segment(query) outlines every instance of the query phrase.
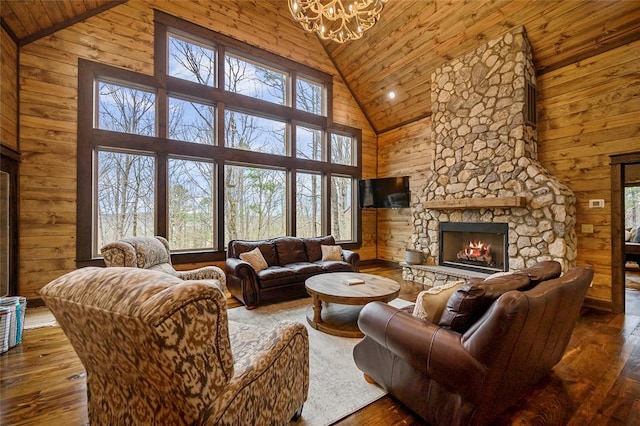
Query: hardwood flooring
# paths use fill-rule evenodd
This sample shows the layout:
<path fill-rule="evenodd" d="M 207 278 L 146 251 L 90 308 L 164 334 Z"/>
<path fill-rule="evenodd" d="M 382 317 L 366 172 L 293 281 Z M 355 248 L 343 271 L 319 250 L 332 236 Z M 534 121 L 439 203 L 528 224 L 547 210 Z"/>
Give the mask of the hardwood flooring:
<path fill-rule="evenodd" d="M 640 425 L 640 268 L 629 268 L 627 276 L 627 313 L 616 315 L 587 308 L 583 309 L 566 354 L 550 375 L 517 406 L 498 420 L 497 425 Z M 48 327 L 24 331 L 22 344 L 0 356 L 0 425 L 87 425 L 85 370 L 59 327 Z M 341 426 L 370 425 L 392 426 L 426 424 L 390 396 L 385 397 L 336 423 Z M 362 271 L 392 278 L 401 283 L 400 298 L 413 301 L 422 287 L 418 284 L 402 281 L 400 269 L 384 266 L 366 266 Z M 239 302 L 231 297 L 228 301 L 229 308 L 239 306 Z"/>

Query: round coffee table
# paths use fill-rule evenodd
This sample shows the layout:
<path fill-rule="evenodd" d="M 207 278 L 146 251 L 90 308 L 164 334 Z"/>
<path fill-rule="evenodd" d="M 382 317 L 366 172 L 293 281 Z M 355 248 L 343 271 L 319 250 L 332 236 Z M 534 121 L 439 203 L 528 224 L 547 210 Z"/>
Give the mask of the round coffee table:
<path fill-rule="evenodd" d="M 312 327 L 328 334 L 345 337 L 359 337 L 363 336 L 357 325 L 358 315 L 363 306 L 370 302 L 375 301 L 389 302 L 398 296 L 401 286 L 394 280 L 376 275 L 350 272 L 333 272 L 316 275 L 306 280 L 305 285 L 307 292 L 312 296 L 313 306 L 307 312 L 307 320 Z M 344 283 L 351 279 L 361 279 L 364 283 L 351 285 Z"/>

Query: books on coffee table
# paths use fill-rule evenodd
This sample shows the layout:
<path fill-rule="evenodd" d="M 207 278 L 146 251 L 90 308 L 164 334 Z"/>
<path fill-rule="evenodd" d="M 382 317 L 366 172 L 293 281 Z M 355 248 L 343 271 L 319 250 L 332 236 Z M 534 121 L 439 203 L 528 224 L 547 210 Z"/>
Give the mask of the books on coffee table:
<path fill-rule="evenodd" d="M 352 279 L 348 279 L 344 280 L 344 284 L 351 286 L 351 285 L 364 284 L 364 280 L 359 278 L 350 278 Z"/>

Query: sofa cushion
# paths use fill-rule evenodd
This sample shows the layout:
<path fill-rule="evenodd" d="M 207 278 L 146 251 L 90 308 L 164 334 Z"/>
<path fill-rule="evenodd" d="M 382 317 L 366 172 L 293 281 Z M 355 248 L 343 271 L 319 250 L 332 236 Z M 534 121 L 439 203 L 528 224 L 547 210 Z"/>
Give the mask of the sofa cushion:
<path fill-rule="evenodd" d="M 439 321 L 439 325 L 461 333 L 465 332 L 468 328 L 480 318 L 495 300 L 507 291 L 516 290 L 526 290 L 530 285 L 530 280 L 526 274 L 519 273 L 516 273 L 498 277 L 485 281 L 469 281 L 455 291 L 450 297 Z"/>
<path fill-rule="evenodd" d="M 294 271 L 297 276 L 302 275 L 312 275 L 317 274 L 322 272 L 322 266 L 316 263 L 306 262 L 300 262 L 288 264 L 283 266 Z"/>
<path fill-rule="evenodd" d="M 322 257 L 321 245 L 335 245 L 335 238 L 331 235 L 326 236 L 310 238 L 306 238 L 303 240 L 305 245 L 308 260 L 312 262 L 319 261 Z"/>
<path fill-rule="evenodd" d="M 304 262 L 308 260 L 304 243 L 301 238 L 289 237 L 284 237 L 280 238 L 276 238 L 275 242 L 279 263 L 280 266 L 298 262 Z"/>
<path fill-rule="evenodd" d="M 233 248 L 232 257 L 240 257 L 240 254 L 246 252 L 250 251 L 258 247 L 260 250 L 265 260 L 269 266 L 279 265 L 275 244 L 273 240 L 262 240 L 256 241 L 240 240 L 236 240 L 229 243 Z"/>
<path fill-rule="evenodd" d="M 455 291 L 460 287 L 465 284 L 465 281 L 457 281 L 445 285 L 432 287 L 419 293 L 416 299 L 416 302 L 412 310 L 413 315 L 436 324 L 440 321 L 441 316 L 451 295 Z"/>
<path fill-rule="evenodd" d="M 240 254 L 240 259 L 241 259 L 247 262 L 252 266 L 256 273 L 261 271 L 267 268 L 268 266 L 259 248 L 257 247 L 252 250 L 247 252 L 245 252 Z"/>
<path fill-rule="evenodd" d="M 321 261 L 317 262 L 313 262 L 321 266 L 322 270 L 325 272 L 329 272 L 342 271 L 353 272 L 352 265 L 346 262 L 342 261 Z"/>
<path fill-rule="evenodd" d="M 339 261 L 343 260 L 342 251 L 342 247 L 338 245 L 321 245 L 322 258 L 320 259 L 323 261 Z"/>
<path fill-rule="evenodd" d="M 295 274 L 293 270 L 285 267 L 276 266 L 272 266 L 259 272 L 257 275 L 260 281 L 260 285 L 264 288 L 273 287 L 279 286 L 283 284 L 289 284 L 294 281 Z"/>

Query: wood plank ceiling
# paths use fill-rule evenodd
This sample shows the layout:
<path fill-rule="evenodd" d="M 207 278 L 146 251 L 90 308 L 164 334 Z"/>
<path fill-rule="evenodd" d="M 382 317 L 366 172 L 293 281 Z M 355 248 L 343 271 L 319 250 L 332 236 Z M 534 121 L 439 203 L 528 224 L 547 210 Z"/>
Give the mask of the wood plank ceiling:
<path fill-rule="evenodd" d="M 586 59 L 600 52 L 640 39 L 640 0 L 612 1 L 590 0 L 390 0 L 384 7 L 380 20 L 362 39 L 341 44 L 322 41 L 326 51 L 347 83 L 374 129 L 378 134 L 430 115 L 431 102 L 430 97 L 431 74 L 435 68 L 473 49 L 482 41 L 494 38 L 518 26 L 524 26 L 533 48 L 535 64 L 539 74 Z M 3 27 L 11 32 L 20 46 L 122 2 L 110 0 L 2 0 L 1 18 Z M 284 0 L 269 0 L 280 13 L 289 13 Z M 397 95 L 392 101 L 387 96 L 389 91 L 394 91 Z"/>

